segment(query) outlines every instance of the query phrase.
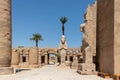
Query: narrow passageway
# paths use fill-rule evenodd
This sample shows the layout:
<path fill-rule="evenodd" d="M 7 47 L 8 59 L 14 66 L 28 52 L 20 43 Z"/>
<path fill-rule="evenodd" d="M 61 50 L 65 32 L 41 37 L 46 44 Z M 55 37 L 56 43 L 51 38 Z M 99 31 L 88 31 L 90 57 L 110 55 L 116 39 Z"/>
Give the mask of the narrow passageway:
<path fill-rule="evenodd" d="M 64 69 L 59 67 L 55 65 L 49 65 L 42 67 L 43 68 L 36 69 L 25 71 L 20 72 L 16 74 L 3 76 L 0 76 L 0 80 L 106 80 L 95 75 L 79 75 L 76 71 L 72 69 L 64 68 Z M 110 78 L 109 80 L 111 80 Z"/>

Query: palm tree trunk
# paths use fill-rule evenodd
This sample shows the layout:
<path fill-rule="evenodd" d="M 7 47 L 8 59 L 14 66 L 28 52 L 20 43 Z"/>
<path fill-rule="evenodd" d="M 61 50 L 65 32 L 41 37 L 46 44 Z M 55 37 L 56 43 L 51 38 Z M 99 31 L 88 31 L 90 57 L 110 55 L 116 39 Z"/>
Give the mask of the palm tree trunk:
<path fill-rule="evenodd" d="M 11 43 L 11 28 L 12 30 L 11 25 L 11 0 L 0 0 L 0 67 L 9 67 L 11 62 L 11 54 L 12 50 Z"/>
<path fill-rule="evenodd" d="M 38 58 L 39 60 L 39 52 L 38 45 L 38 41 L 36 39 L 36 43 L 37 53 L 37 65 L 39 63 Z"/>
<path fill-rule="evenodd" d="M 64 35 L 64 23 L 62 26 L 62 35 Z"/>
<path fill-rule="evenodd" d="M 38 41 L 36 41 L 36 46 L 38 49 Z"/>

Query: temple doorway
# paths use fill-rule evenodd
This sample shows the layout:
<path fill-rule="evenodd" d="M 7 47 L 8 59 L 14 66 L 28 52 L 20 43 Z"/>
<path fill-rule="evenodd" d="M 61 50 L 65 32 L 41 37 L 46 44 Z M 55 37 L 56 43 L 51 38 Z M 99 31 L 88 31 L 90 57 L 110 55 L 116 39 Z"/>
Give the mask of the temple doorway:
<path fill-rule="evenodd" d="M 56 62 L 56 55 L 52 53 L 48 54 L 48 64 L 50 65 L 54 65 Z"/>
<path fill-rule="evenodd" d="M 45 62 L 45 56 L 41 56 L 41 64 L 44 64 Z"/>

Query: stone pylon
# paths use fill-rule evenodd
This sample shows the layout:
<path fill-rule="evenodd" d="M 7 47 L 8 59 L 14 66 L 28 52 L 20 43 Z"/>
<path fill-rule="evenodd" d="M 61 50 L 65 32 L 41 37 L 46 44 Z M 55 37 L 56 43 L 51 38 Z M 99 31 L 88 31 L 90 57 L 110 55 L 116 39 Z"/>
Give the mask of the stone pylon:
<path fill-rule="evenodd" d="M 0 70 L 0 74 L 6 74 L 10 73 L 11 69 L 10 71 L 10 68 L 6 68 L 6 67 L 10 67 L 11 59 L 11 54 L 12 50 L 11 43 L 11 0 L 0 0 L 0 68 L 3 68 L 1 69 Z"/>

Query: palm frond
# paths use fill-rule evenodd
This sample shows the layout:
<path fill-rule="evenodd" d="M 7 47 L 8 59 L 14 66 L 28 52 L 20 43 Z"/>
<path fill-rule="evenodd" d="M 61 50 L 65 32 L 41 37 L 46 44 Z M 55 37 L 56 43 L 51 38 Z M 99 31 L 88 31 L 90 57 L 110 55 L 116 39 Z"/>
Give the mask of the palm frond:
<path fill-rule="evenodd" d="M 60 20 L 62 24 L 64 24 L 68 21 L 67 17 L 61 17 Z"/>
<path fill-rule="evenodd" d="M 34 40 L 36 43 L 36 47 L 38 47 L 38 41 L 41 40 L 42 42 L 43 38 L 42 40 L 42 35 L 37 33 L 35 34 L 33 34 L 31 38 L 30 39 L 30 40 Z"/>
<path fill-rule="evenodd" d="M 43 40 L 42 37 L 42 35 L 37 33 L 35 34 L 33 34 L 32 38 L 29 39 L 31 40 Z"/>

